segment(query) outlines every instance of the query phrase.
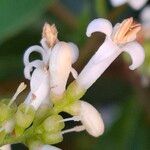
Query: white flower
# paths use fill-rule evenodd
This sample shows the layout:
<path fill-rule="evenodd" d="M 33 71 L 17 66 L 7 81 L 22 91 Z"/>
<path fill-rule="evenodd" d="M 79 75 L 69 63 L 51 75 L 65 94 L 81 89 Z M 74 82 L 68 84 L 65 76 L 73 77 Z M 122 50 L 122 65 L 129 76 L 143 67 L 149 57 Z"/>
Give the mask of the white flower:
<path fill-rule="evenodd" d="M 134 9 L 137 10 L 141 9 L 146 3 L 148 0 L 110 0 L 113 6 L 116 7 L 124 4 L 127 3 Z"/>
<path fill-rule="evenodd" d="M 3 145 L 5 146 L 0 147 L 0 150 L 11 150 L 11 145 L 9 144 L 7 145 Z"/>
<path fill-rule="evenodd" d="M 132 70 L 136 69 L 138 67 L 143 63 L 145 55 L 144 56 L 144 51 L 141 45 L 135 41 L 136 39 L 136 35 L 137 33 L 141 28 L 140 24 L 135 24 L 132 18 L 125 19 L 122 23 L 117 23 L 114 28 L 113 28 L 111 24 L 108 20 L 100 18 L 94 20 L 88 25 L 86 33 L 88 37 L 94 32 L 102 32 L 107 35 L 106 36 L 104 43 L 100 46 L 96 53 L 93 56 L 88 63 L 84 68 L 79 75 L 76 80 L 77 84 L 84 89 L 88 89 L 101 75 L 110 65 L 123 51 L 128 52 L 132 59 L 132 64 L 129 68 Z"/>
<path fill-rule="evenodd" d="M 60 42 L 58 42 L 53 48 L 51 52 L 49 64 L 50 79 L 51 89 L 52 94 L 56 95 L 57 96 L 61 96 L 64 92 L 66 88 L 67 81 L 70 73 L 71 72 L 76 79 L 77 73 L 72 67 L 72 64 L 76 62 L 77 59 L 79 54 L 78 49 L 76 45 L 72 43 Z"/>
<path fill-rule="evenodd" d="M 81 121 L 82 125 L 81 126 L 77 126 L 71 129 L 65 130 L 62 132 L 62 134 L 75 131 L 75 132 L 79 132 L 85 130 L 91 135 L 95 137 L 98 137 L 103 134 L 104 130 L 104 124 L 101 116 L 99 112 L 90 104 L 84 101 L 80 101 L 80 108 L 79 106 L 75 106 L 78 111 L 77 114 L 78 115 L 71 118 L 64 119 L 63 121 L 68 121 L 72 120 L 77 121 Z"/>
<path fill-rule="evenodd" d="M 150 5 L 149 5 L 145 7 L 142 11 L 140 15 L 140 18 L 141 20 L 144 33 L 144 38 L 149 39 L 150 39 Z"/>
<path fill-rule="evenodd" d="M 49 70 L 49 62 L 51 51 L 51 50 L 56 43 L 58 42 L 57 35 L 57 30 L 54 24 L 52 26 L 46 23 L 44 24 L 41 43 L 42 46 L 35 45 L 30 47 L 25 51 L 23 60 L 25 65 L 24 72 L 25 78 L 31 80 L 30 82 L 30 86 L 31 90 L 26 99 L 24 103 L 28 105 L 32 105 L 36 110 L 40 107 L 40 105 L 44 103 L 48 104 L 51 102 L 49 101 L 50 95 L 50 81 L 49 83 L 50 78 L 48 68 Z M 37 59 L 37 60 L 30 61 L 29 59 L 32 52 L 37 52 L 41 54 L 42 58 L 41 60 Z M 36 69 L 33 71 L 34 67 Z M 31 74 L 32 70 L 33 72 L 31 76 Z"/>
<path fill-rule="evenodd" d="M 43 103 L 45 101 L 49 101 L 50 91 L 49 75 L 49 71 L 45 68 L 38 68 L 36 69 L 35 69 L 33 73 L 31 78 L 30 85 L 31 90 L 26 99 L 24 103 L 28 105 L 32 105 L 35 109 L 36 110 L 38 109 L 42 102 Z"/>

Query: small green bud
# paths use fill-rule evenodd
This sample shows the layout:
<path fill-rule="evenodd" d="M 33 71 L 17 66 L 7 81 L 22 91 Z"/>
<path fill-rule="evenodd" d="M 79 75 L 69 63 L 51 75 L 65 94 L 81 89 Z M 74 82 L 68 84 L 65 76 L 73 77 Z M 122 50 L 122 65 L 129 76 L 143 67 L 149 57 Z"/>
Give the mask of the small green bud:
<path fill-rule="evenodd" d="M 21 104 L 18 108 L 17 113 L 16 111 L 16 116 L 15 117 L 17 126 L 18 126 L 24 129 L 30 126 L 33 121 L 35 115 L 35 111 L 33 107 L 31 106 L 26 106 L 25 104 Z"/>
<path fill-rule="evenodd" d="M 51 133 L 53 134 L 48 133 L 44 133 L 42 136 L 43 142 L 46 144 L 55 144 L 59 143 L 63 141 L 63 137 L 61 133 Z"/>
<path fill-rule="evenodd" d="M 77 116 L 79 113 L 80 109 L 81 105 L 80 107 L 81 103 L 80 101 L 76 101 L 68 105 L 63 108 L 63 111 L 68 113 L 73 116 Z"/>
<path fill-rule="evenodd" d="M 2 143 L 7 134 L 5 131 L 6 130 L 4 130 L 0 132 L 0 143 Z"/>
<path fill-rule="evenodd" d="M 4 123 L 3 122 L 10 119 L 11 117 L 12 119 L 12 115 L 16 112 L 16 107 L 7 106 L 9 105 L 7 103 L 10 101 L 7 99 L 3 99 L 0 103 L 0 123 Z"/>
<path fill-rule="evenodd" d="M 86 90 L 82 89 L 76 82 L 77 81 L 73 81 L 68 87 L 66 93 L 66 97 L 68 98 L 65 98 L 71 102 L 78 100 L 85 94 Z"/>
<path fill-rule="evenodd" d="M 64 122 L 60 122 L 63 120 L 62 116 L 58 115 L 55 115 L 48 117 L 42 124 L 43 127 L 46 132 L 56 132 L 61 131 L 64 127 L 65 126 Z"/>

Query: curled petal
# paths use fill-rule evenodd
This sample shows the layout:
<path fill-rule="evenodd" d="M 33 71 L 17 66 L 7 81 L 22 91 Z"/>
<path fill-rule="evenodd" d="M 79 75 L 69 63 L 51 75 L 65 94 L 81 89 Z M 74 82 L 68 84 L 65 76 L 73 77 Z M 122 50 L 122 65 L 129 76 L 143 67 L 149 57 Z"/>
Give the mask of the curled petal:
<path fill-rule="evenodd" d="M 101 32 L 107 35 L 108 36 L 110 36 L 112 32 L 112 24 L 107 19 L 99 18 L 98 19 L 94 19 L 94 20 L 90 22 L 87 28 L 86 34 L 89 38 L 90 37 L 92 33 L 97 32 Z"/>
<path fill-rule="evenodd" d="M 38 68 L 44 68 L 44 62 L 43 62 L 40 60 L 36 60 L 29 63 L 29 64 L 25 66 L 24 71 L 25 78 L 30 80 L 31 78 L 31 73 L 30 75 L 31 71 L 33 71 L 33 67 Z"/>
<path fill-rule="evenodd" d="M 43 48 L 39 46 L 33 46 L 29 48 L 25 51 L 23 59 L 24 63 L 25 66 L 29 64 L 30 62 L 29 57 L 32 52 L 37 52 L 41 54 L 42 58 L 42 60 L 46 63 L 48 61 L 47 58 L 48 60 L 47 55 Z"/>
<path fill-rule="evenodd" d="M 97 137 L 103 134 L 104 130 L 104 124 L 101 116 L 99 112 L 90 104 L 84 101 L 81 101 L 80 116 L 79 116 L 81 119 L 81 121 L 87 132 L 91 135 L 95 137 Z"/>
<path fill-rule="evenodd" d="M 129 66 L 130 69 L 133 70 L 137 68 L 141 65 L 142 65 L 142 64 L 144 61 L 145 55 L 143 47 L 138 43 L 134 41 L 135 42 L 131 42 L 123 46 L 122 48 L 125 52 L 129 53 L 130 57 L 131 55 L 132 61 L 132 65 Z"/>
<path fill-rule="evenodd" d="M 137 10 L 141 9 L 146 3 L 148 0 L 128 0 L 129 5 L 134 9 Z"/>
<path fill-rule="evenodd" d="M 49 75 L 49 73 L 46 69 L 42 69 L 36 68 L 38 69 L 35 69 L 32 75 L 30 85 L 32 94 L 33 93 L 35 93 L 40 87 L 43 83 L 47 83 L 48 86 L 49 84 L 49 77 L 48 79 Z"/>
<path fill-rule="evenodd" d="M 128 1 L 126 0 L 110 0 L 112 5 L 115 7 L 117 7 L 126 3 Z"/>

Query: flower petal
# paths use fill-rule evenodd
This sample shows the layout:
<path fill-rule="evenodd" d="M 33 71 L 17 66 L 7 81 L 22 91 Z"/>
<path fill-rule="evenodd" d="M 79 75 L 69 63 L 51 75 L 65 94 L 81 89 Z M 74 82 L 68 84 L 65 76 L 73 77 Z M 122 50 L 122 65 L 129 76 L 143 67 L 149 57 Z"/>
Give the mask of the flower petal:
<path fill-rule="evenodd" d="M 83 124 L 86 129 L 87 132 L 91 135 L 95 137 L 97 137 L 103 134 L 104 130 L 104 124 L 101 116 L 99 112 L 90 104 L 84 101 L 81 101 L 80 116 L 79 116 L 81 119 L 82 124 Z"/>
<path fill-rule="evenodd" d="M 142 65 L 142 64 L 144 61 L 145 55 L 143 47 L 137 42 L 134 41 L 134 42 L 127 43 L 127 44 L 122 47 L 122 48 L 125 52 L 129 53 L 130 57 L 131 55 L 132 61 L 132 65 L 129 66 L 130 69 L 133 70 L 137 68 L 141 65 Z"/>
<path fill-rule="evenodd" d="M 94 20 L 90 22 L 87 28 L 86 34 L 89 38 L 90 37 L 92 33 L 97 32 L 101 32 L 107 35 L 108 36 L 110 36 L 112 32 L 112 24 L 107 19 L 99 18 L 98 19 L 94 19 Z"/>
<path fill-rule="evenodd" d="M 49 76 L 49 72 L 41 69 L 35 69 L 35 70 L 32 75 L 30 85 L 31 91 L 28 95 L 25 101 L 25 104 L 30 105 L 31 105 L 37 110 L 43 101 L 47 100 L 49 98 L 50 94 L 50 89 Z"/>
<path fill-rule="evenodd" d="M 78 76 L 76 80 L 80 87 L 86 90 L 99 78 L 102 74 L 110 65 L 119 55 L 122 51 L 111 39 L 107 38 L 106 38 L 103 44 L 100 46 L 98 50 L 93 56 Z"/>
<path fill-rule="evenodd" d="M 126 3 L 128 1 L 126 0 L 110 0 L 112 5 L 112 6 L 117 7 Z"/>
<path fill-rule="evenodd" d="M 38 68 L 44 68 L 44 62 L 40 60 L 36 60 L 29 63 L 29 64 L 25 66 L 24 71 L 25 78 L 30 80 L 31 76 L 31 74 L 30 74 L 33 69 L 33 67 Z"/>
<path fill-rule="evenodd" d="M 62 95 L 65 90 L 67 81 L 72 67 L 71 66 L 74 61 L 73 59 L 75 58 L 74 51 L 70 45 L 70 42 L 69 44 L 65 42 L 58 42 L 54 47 L 52 50 L 49 63 L 50 79 L 51 87 L 51 91 L 57 95 Z"/>
<path fill-rule="evenodd" d="M 49 86 L 49 72 L 47 70 L 36 68 L 38 69 L 35 69 L 32 75 L 30 85 L 32 94 L 33 93 L 35 92 L 39 89 L 37 88 L 41 88 L 40 87 L 43 83 L 47 83 Z"/>
<path fill-rule="evenodd" d="M 32 52 L 37 52 L 41 54 L 42 58 L 42 60 L 46 63 L 48 61 L 48 57 L 46 53 L 43 48 L 37 45 L 33 46 L 32 46 L 27 49 L 24 54 L 23 59 L 24 65 L 28 65 L 30 62 L 29 57 Z"/>
<path fill-rule="evenodd" d="M 134 9 L 137 10 L 141 9 L 146 3 L 148 0 L 128 0 L 129 5 Z"/>

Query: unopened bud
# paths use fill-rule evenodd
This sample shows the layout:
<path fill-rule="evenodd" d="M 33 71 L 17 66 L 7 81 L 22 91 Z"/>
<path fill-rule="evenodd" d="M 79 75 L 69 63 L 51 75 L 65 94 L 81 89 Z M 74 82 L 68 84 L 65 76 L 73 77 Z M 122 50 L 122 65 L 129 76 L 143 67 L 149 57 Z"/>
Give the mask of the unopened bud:
<path fill-rule="evenodd" d="M 18 109 L 16 113 L 16 117 L 15 115 L 16 119 L 16 122 L 17 126 L 18 126 L 25 129 L 26 128 L 30 126 L 33 121 L 35 113 L 35 111 L 33 107 L 32 106 L 26 106 L 25 104 L 21 104 Z M 28 107 L 28 109 L 26 108 Z"/>
<path fill-rule="evenodd" d="M 61 117 L 63 116 L 58 115 L 54 115 L 49 117 L 43 122 L 43 124 L 42 125 L 45 131 L 48 132 L 56 132 L 61 131 L 64 127 L 64 125 L 65 127 L 64 122 L 59 122 L 64 119 Z"/>

